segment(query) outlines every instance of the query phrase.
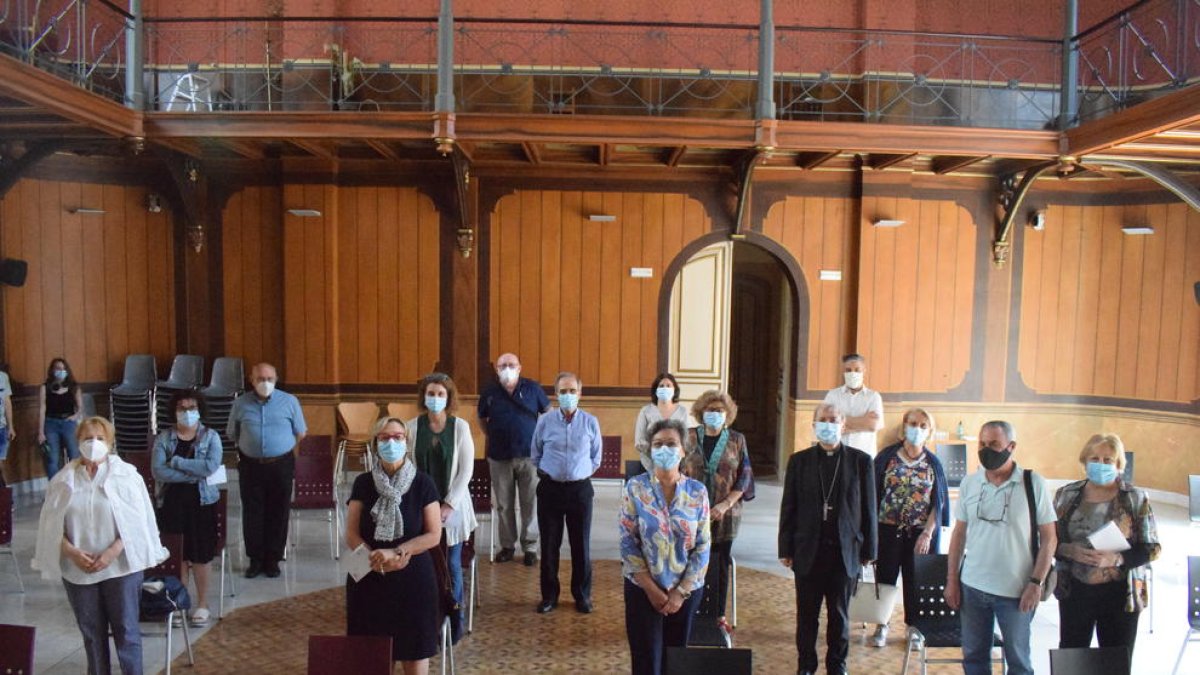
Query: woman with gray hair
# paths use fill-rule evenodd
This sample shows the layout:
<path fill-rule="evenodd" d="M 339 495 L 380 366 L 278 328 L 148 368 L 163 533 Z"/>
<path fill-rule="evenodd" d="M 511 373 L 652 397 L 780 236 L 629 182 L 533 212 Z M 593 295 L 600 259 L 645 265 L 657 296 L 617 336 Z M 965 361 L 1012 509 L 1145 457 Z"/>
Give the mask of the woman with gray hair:
<path fill-rule="evenodd" d="M 441 509 L 437 487 L 428 475 L 417 470 L 416 463 L 408 458 L 408 435 L 403 421 L 395 418 L 383 418 L 375 423 L 371 445 L 379 460 L 374 469 L 356 477 L 346 512 L 346 543 L 352 551 L 364 544 L 370 551 L 371 572 L 357 581 L 347 577 L 347 635 L 373 635 L 393 638 L 393 660 L 401 661 L 405 675 L 423 675 L 428 672 L 428 659 L 437 651 L 439 599 L 434 563 L 427 551 L 439 544 L 441 537 Z"/>

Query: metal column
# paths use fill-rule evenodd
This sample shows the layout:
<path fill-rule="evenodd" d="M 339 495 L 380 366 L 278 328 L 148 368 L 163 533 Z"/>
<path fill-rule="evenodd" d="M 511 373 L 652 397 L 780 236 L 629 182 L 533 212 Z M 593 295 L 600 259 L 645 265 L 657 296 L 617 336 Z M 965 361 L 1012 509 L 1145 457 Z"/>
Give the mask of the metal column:
<path fill-rule="evenodd" d="M 1078 0 L 1068 0 L 1065 4 L 1064 30 L 1062 44 L 1062 70 L 1060 104 L 1060 113 L 1057 127 L 1062 131 L 1072 126 L 1078 114 L 1078 45 L 1073 41 L 1078 32 Z"/>
<path fill-rule="evenodd" d="M 755 112 L 757 120 L 774 119 L 776 115 L 776 107 L 773 99 L 774 89 L 774 51 L 775 35 L 773 19 L 773 0 L 761 0 L 759 43 L 758 84 L 758 97 Z"/>
<path fill-rule="evenodd" d="M 438 35 L 437 39 L 438 55 L 437 78 L 437 92 L 435 100 L 435 112 L 453 112 L 455 107 L 455 100 L 453 88 L 453 19 L 452 0 L 441 0 L 438 21 Z"/>
<path fill-rule="evenodd" d="M 127 64 L 125 82 L 125 102 L 126 106 L 136 110 L 143 110 L 145 106 L 144 55 L 144 28 L 142 12 L 142 0 L 129 0 L 129 9 L 132 19 L 126 19 L 126 54 Z"/>

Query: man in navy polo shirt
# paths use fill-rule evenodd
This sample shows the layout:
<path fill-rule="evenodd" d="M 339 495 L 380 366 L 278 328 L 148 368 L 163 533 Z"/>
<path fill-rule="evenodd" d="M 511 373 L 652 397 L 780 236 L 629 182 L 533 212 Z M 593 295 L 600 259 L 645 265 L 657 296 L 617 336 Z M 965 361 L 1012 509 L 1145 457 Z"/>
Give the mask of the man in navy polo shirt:
<path fill-rule="evenodd" d="M 500 563 L 512 560 L 518 539 L 515 514 L 516 497 L 519 490 L 521 518 L 519 542 L 524 552 L 524 565 L 533 566 L 537 560 L 538 534 L 535 518 L 535 496 L 538 480 L 536 469 L 530 458 L 532 436 L 538 417 L 549 409 L 549 400 L 538 381 L 520 377 L 521 365 L 516 354 L 504 353 L 496 361 L 498 380 L 483 391 L 478 402 L 478 416 L 487 435 L 486 450 L 499 519 L 498 526 L 501 549 L 495 560 Z"/>

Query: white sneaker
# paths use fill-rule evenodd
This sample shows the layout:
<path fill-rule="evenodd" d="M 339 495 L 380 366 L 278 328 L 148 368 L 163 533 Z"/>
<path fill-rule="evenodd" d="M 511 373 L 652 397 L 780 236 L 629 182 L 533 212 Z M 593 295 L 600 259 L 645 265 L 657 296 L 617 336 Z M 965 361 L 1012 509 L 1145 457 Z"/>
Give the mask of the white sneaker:
<path fill-rule="evenodd" d="M 873 647 L 882 648 L 886 646 L 887 641 L 888 629 L 888 625 L 879 625 L 876 630 L 872 638 Z"/>

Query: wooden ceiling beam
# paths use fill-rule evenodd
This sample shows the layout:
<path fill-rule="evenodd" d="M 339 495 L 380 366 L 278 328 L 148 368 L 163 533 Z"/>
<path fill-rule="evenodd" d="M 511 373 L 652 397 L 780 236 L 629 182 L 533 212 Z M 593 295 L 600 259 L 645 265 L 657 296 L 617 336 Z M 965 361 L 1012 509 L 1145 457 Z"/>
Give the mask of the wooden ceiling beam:
<path fill-rule="evenodd" d="M 916 152 L 910 153 L 888 154 L 883 154 L 871 153 L 869 160 L 869 166 L 875 170 L 883 170 L 899 164 L 916 156 Z"/>
<path fill-rule="evenodd" d="M 521 145 L 523 151 L 528 162 L 533 165 L 538 165 L 542 163 L 542 160 L 540 148 L 537 143 L 527 142 L 523 142 Z"/>
<path fill-rule="evenodd" d="M 224 138 L 216 140 L 216 143 L 238 155 L 247 159 L 257 160 L 261 160 L 266 158 L 265 150 L 262 143 L 243 139 Z"/>
<path fill-rule="evenodd" d="M 108 135 L 122 137 L 138 137 L 144 135 L 140 113 L 131 109 L 75 86 L 60 78 L 0 53 L 0 94 L 23 102 L 57 116 L 86 126 Z"/>
<path fill-rule="evenodd" d="M 669 149 L 665 162 L 666 166 L 673 168 L 678 167 L 682 159 L 688 150 L 688 146 L 684 145 L 680 145 Z"/>
<path fill-rule="evenodd" d="M 841 155 L 841 149 L 824 152 L 806 152 L 798 153 L 795 159 L 796 166 L 805 170 L 812 170 Z"/>
<path fill-rule="evenodd" d="M 331 143 L 323 141 L 311 139 L 289 139 L 289 142 L 293 145 L 316 157 L 330 161 L 335 161 L 338 159 L 336 147 Z"/>
<path fill-rule="evenodd" d="M 1200 122 L 1200 97 L 1192 86 L 1134 106 L 1097 120 L 1087 122 L 1066 132 L 1064 142 L 1065 154 L 1077 157 L 1095 153 L 1159 133 Z"/>
<path fill-rule="evenodd" d="M 157 144 L 183 154 L 200 160 L 204 156 L 203 148 L 198 139 L 178 138 L 169 138 L 167 139 L 155 139 L 153 142 Z"/>
<path fill-rule="evenodd" d="M 931 168 L 933 172 L 938 175 L 942 175 L 961 170 L 973 164 L 991 158 L 987 155 L 982 156 L 971 156 L 967 157 L 959 156 L 936 156 L 931 159 Z"/>
<path fill-rule="evenodd" d="M 468 162 L 473 162 L 476 149 L 476 145 L 473 143 L 462 141 L 458 141 L 456 144 L 461 151 Z"/>
<path fill-rule="evenodd" d="M 393 161 L 400 161 L 400 156 L 386 141 L 369 138 L 364 140 L 365 143 L 385 159 Z"/>
<path fill-rule="evenodd" d="M 610 162 L 612 153 L 612 145 L 605 143 L 601 143 L 598 147 L 598 162 L 600 166 L 608 166 Z"/>

